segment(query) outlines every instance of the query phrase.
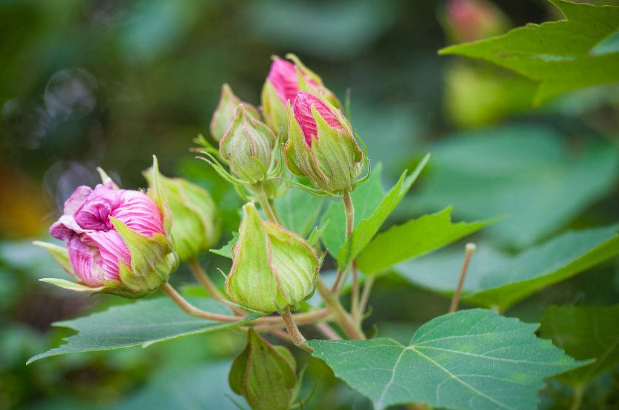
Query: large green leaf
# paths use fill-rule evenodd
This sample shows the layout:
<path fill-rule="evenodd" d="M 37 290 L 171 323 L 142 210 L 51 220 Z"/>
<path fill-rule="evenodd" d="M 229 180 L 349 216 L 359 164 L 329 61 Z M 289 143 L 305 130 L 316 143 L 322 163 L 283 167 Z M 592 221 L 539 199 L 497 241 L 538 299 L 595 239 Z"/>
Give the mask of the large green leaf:
<path fill-rule="evenodd" d="M 89 315 L 81 318 L 54 323 L 55 326 L 69 328 L 79 332 L 75 335 L 66 338 L 67 343 L 31 358 L 28 363 L 47 357 L 72 353 L 109 350 L 139 346 L 145 348 L 155 343 L 191 335 L 215 331 L 235 327 L 259 316 L 253 315 L 241 321 L 229 323 L 217 322 L 189 316 L 170 300 L 165 298 L 160 298 L 151 300 L 141 301 L 111 308 L 106 311 Z M 231 310 L 223 304 L 208 298 L 193 297 L 187 299 L 198 308 L 212 313 L 232 315 Z"/>
<path fill-rule="evenodd" d="M 494 306 L 504 309 L 543 288 L 566 279 L 619 254 L 619 238 L 617 225 L 600 228 L 567 232 L 539 246 L 530 249 L 514 257 L 510 257 L 483 244 L 478 245 L 478 251 L 473 255 L 463 289 L 463 300 L 486 307 Z M 414 284 L 442 293 L 451 294 L 455 289 L 463 260 L 464 250 L 450 251 L 444 253 L 440 252 L 418 260 L 398 265 L 395 270 Z"/>
<path fill-rule="evenodd" d="M 373 168 L 371 176 L 354 191 L 351 194 L 355 211 L 354 227 L 358 226 L 361 220 L 369 217 L 373 211 L 380 203 L 385 195 L 381 180 L 382 166 L 380 163 Z M 321 225 L 326 227 L 322 235 L 322 241 L 325 247 L 334 258 L 338 253 L 345 241 L 346 231 L 345 211 L 342 200 L 331 202 L 321 218 Z"/>
<path fill-rule="evenodd" d="M 480 229 L 492 222 L 491 220 L 473 222 L 469 223 L 465 222 L 451 223 L 451 206 L 439 212 L 408 221 L 404 224 L 392 227 L 388 230 L 377 235 L 361 252 L 357 260 L 358 267 L 366 274 L 374 274 L 382 272 L 400 262 L 424 255 L 455 241 Z"/>
<path fill-rule="evenodd" d="M 552 339 L 555 344 L 577 359 L 597 359 L 593 364 L 566 373 L 559 378 L 574 386 L 585 385 L 598 375 L 616 368 L 619 363 L 619 305 L 604 308 L 577 306 L 553 306 L 548 309 L 541 320 L 540 333 L 541 337 Z"/>
<path fill-rule="evenodd" d="M 547 340 L 536 338 L 534 334 L 538 324 L 526 324 L 512 318 L 506 318 L 488 310 L 474 309 L 441 316 L 421 326 L 414 335 L 409 345 L 405 346 L 391 339 L 383 338 L 361 341 L 338 341 L 316 340 L 310 341 L 310 345 L 315 349 L 314 356 L 325 360 L 337 376 L 345 381 L 352 387 L 371 399 L 378 410 L 394 404 L 414 403 L 425 403 L 435 407 L 471 410 L 532 410 L 537 408 L 539 390 L 544 386 L 543 379 L 581 366 Z"/>
<path fill-rule="evenodd" d="M 586 87 L 619 82 L 619 54 L 614 46 L 600 46 L 600 42 L 611 41 L 609 37 L 619 29 L 619 7 L 611 6 L 597 6 L 569 2 L 561 0 L 549 0 L 562 11 L 567 20 L 555 22 L 547 22 L 540 25 L 532 24 L 512 30 L 507 34 L 485 40 L 448 47 L 440 51 L 441 54 L 456 54 L 486 60 L 510 69 L 541 83 L 536 98 L 537 103 L 542 102 L 561 93 Z M 605 52 L 599 53 L 600 47 Z"/>
<path fill-rule="evenodd" d="M 276 198 L 275 203 L 275 207 L 285 227 L 289 230 L 298 234 L 305 238 L 315 223 L 320 213 L 322 207 L 323 199 L 300 189 L 291 189 L 283 196 Z"/>
<path fill-rule="evenodd" d="M 228 384 L 228 372 L 230 368 L 230 362 L 218 362 L 214 363 L 207 363 L 194 368 L 163 372 L 159 374 L 142 389 L 108 410 L 172 409 L 177 410 L 239 410 L 228 397 L 233 396 Z M 242 397 L 234 396 L 234 400 L 246 405 L 245 401 Z"/>
<path fill-rule="evenodd" d="M 421 186 L 401 209 L 429 212 L 453 205 L 455 217 L 467 220 L 482 219 L 494 216 L 505 215 L 509 217 L 488 227 L 483 233 L 490 235 L 494 243 L 522 249 L 548 237 L 563 227 L 583 211 L 612 190 L 619 174 L 619 153 L 613 145 L 601 142 L 581 145 L 576 149 L 563 146 L 562 137 L 550 128 L 527 126 L 514 126 L 463 133 L 430 146 L 432 160 Z"/>
<path fill-rule="evenodd" d="M 420 162 L 410 176 L 406 176 L 406 171 L 403 173 L 398 182 L 384 197 L 378 205 L 367 218 L 361 220 L 355 227 L 350 237 L 345 240 L 337 255 L 338 264 L 342 269 L 348 266 L 365 247 L 369 243 L 385 221 L 404 197 L 425 166 L 429 159 L 429 153 Z"/>

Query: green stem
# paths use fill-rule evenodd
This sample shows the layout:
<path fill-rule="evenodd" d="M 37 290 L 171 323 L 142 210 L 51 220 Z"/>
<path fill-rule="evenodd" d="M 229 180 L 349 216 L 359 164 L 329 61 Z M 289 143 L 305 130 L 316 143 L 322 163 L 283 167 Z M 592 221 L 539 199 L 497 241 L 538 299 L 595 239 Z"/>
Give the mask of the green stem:
<path fill-rule="evenodd" d="M 584 396 L 585 386 L 581 384 L 574 386 L 574 399 L 570 408 L 570 410 L 578 410 L 581 408 Z"/>
<path fill-rule="evenodd" d="M 348 239 L 352 233 L 354 228 L 354 207 L 351 195 L 349 191 L 346 191 L 343 196 L 343 201 L 345 213 L 346 223 L 346 239 Z M 341 282 L 344 271 L 342 269 L 338 269 L 335 281 L 331 289 L 331 292 L 337 293 Z M 355 275 L 355 272 L 352 273 Z"/>
<path fill-rule="evenodd" d="M 258 183 L 251 186 L 258 202 L 269 220 L 276 223 L 281 225 L 281 222 L 277 216 L 266 194 L 262 183 Z"/>
<path fill-rule="evenodd" d="M 317 285 L 317 290 L 325 302 L 325 303 L 334 316 L 336 321 L 349 338 L 355 340 L 365 340 L 366 338 L 363 333 L 343 307 L 337 295 L 331 292 L 321 279 L 322 278 L 318 278 Z"/>

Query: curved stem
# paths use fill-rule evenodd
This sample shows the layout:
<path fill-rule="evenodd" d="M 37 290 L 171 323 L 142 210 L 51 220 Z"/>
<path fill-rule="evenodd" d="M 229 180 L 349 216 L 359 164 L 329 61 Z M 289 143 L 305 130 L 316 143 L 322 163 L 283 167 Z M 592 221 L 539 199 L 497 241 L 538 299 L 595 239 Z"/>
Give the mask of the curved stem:
<path fill-rule="evenodd" d="M 324 322 L 320 322 L 315 324 L 315 326 L 323 335 L 331 340 L 342 340 L 342 338 L 328 323 Z"/>
<path fill-rule="evenodd" d="M 281 314 L 286 327 L 288 333 L 292 339 L 293 343 L 298 347 L 310 353 L 314 350 L 308 345 L 307 341 L 300 331 L 291 314 L 289 307 L 286 307 L 284 311 Z"/>
<path fill-rule="evenodd" d="M 465 256 L 459 279 L 455 292 L 452 298 L 449 310 L 449 313 L 453 313 L 457 310 L 461 291 L 463 286 L 466 275 L 470 261 L 472 255 L 476 248 L 475 244 L 471 243 L 467 243 L 465 250 Z"/>
<path fill-rule="evenodd" d="M 228 302 L 227 300 L 212 281 L 206 272 L 202 268 L 199 262 L 196 258 L 190 258 L 188 263 L 192 272 L 198 281 L 205 289 L 207 293 L 211 298 L 219 300 L 224 302 Z M 235 314 L 242 316 L 247 316 L 247 312 L 235 306 L 229 306 Z"/>
<path fill-rule="evenodd" d="M 207 293 L 210 297 L 214 299 L 225 300 L 223 295 L 212 281 L 205 271 L 202 268 L 199 262 L 196 258 L 192 258 L 187 261 L 194 276 L 198 281 L 205 289 Z"/>
<path fill-rule="evenodd" d="M 234 316 L 218 314 L 204 311 L 193 306 L 176 291 L 169 283 L 165 283 L 161 288 L 164 293 L 178 306 L 186 313 L 191 316 L 203 318 L 205 319 L 223 322 L 237 322 L 245 318 L 241 316 Z"/>
<path fill-rule="evenodd" d="M 353 278 L 351 298 L 351 307 L 350 309 L 353 320 L 357 320 L 359 313 L 358 309 L 359 303 L 359 282 L 357 266 L 355 261 L 352 266 L 353 272 Z"/>

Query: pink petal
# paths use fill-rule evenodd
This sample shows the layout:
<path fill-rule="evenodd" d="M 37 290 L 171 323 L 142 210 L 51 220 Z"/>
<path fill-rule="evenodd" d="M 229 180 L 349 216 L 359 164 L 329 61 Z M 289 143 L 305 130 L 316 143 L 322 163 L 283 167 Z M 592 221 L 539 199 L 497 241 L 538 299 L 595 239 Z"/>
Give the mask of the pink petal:
<path fill-rule="evenodd" d="M 83 242 L 78 235 L 73 235 L 67 242 L 67 246 L 70 262 L 74 272 L 83 283 L 89 286 L 94 287 L 101 286 L 100 277 L 100 271 L 97 266 L 96 262 L 100 257 L 98 249 L 96 246 L 90 246 Z"/>
<path fill-rule="evenodd" d="M 143 193 L 138 191 L 124 190 L 120 191 L 120 206 L 113 211 L 111 215 L 133 230 L 146 236 L 151 237 L 156 233 L 164 235 L 163 220 L 161 212 L 155 203 L 147 196 Z"/>
<path fill-rule="evenodd" d="M 305 92 L 299 92 L 294 100 L 293 111 L 293 115 L 301 127 L 305 137 L 307 144 L 311 146 L 312 138 L 317 138 L 317 125 L 312 113 L 311 107 L 313 106 L 321 117 L 326 121 L 329 126 L 342 130 L 344 130 L 344 128 L 336 116 L 327 105 L 327 104 L 312 94 Z"/>
<path fill-rule="evenodd" d="M 87 186 L 79 186 L 69 198 L 65 201 L 64 206 L 64 215 L 72 215 L 79 209 L 89 196 L 92 192 L 91 188 Z"/>
<path fill-rule="evenodd" d="M 131 255 L 127 246 L 118 233 L 114 229 L 106 232 L 102 231 L 90 232 L 86 234 L 83 240 L 90 244 L 98 247 L 98 251 L 99 257 L 95 271 L 98 271 L 98 280 L 119 280 L 119 262 L 123 262 L 126 266 L 131 267 Z"/>

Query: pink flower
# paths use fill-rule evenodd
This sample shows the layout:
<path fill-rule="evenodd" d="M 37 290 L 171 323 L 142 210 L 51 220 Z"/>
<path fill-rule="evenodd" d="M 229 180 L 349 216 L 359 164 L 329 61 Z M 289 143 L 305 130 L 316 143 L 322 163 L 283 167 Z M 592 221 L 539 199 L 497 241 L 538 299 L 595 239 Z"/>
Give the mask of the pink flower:
<path fill-rule="evenodd" d="M 106 183 L 97 185 L 94 190 L 86 186 L 79 186 L 64 205 L 64 215 L 50 227 L 50 235 L 66 242 L 71 265 L 78 280 L 91 287 L 104 286 L 106 281 L 119 281 L 120 262 L 131 269 L 131 255 L 128 247 L 111 222 L 110 217 L 114 217 L 135 232 L 151 238 L 156 234 L 165 235 L 162 213 L 155 203 L 142 192 L 129 190 L 115 190 L 110 179 Z"/>
<path fill-rule="evenodd" d="M 342 130 L 346 130 L 336 115 L 327 104 L 317 97 L 307 92 L 299 92 L 294 101 L 293 109 L 293 114 L 302 129 L 306 143 L 311 146 L 313 138 L 317 138 L 317 126 L 316 121 L 312 113 L 311 107 L 314 107 L 318 113 L 327 123 L 330 127 Z"/>
<path fill-rule="evenodd" d="M 268 76 L 268 80 L 270 80 L 274 87 L 279 98 L 284 105 L 289 101 L 293 102 L 299 90 L 298 77 L 297 71 L 294 64 L 284 59 L 277 59 L 272 64 Z M 307 75 L 303 75 L 303 77 L 308 84 L 313 88 L 318 89 L 318 85 Z"/>

